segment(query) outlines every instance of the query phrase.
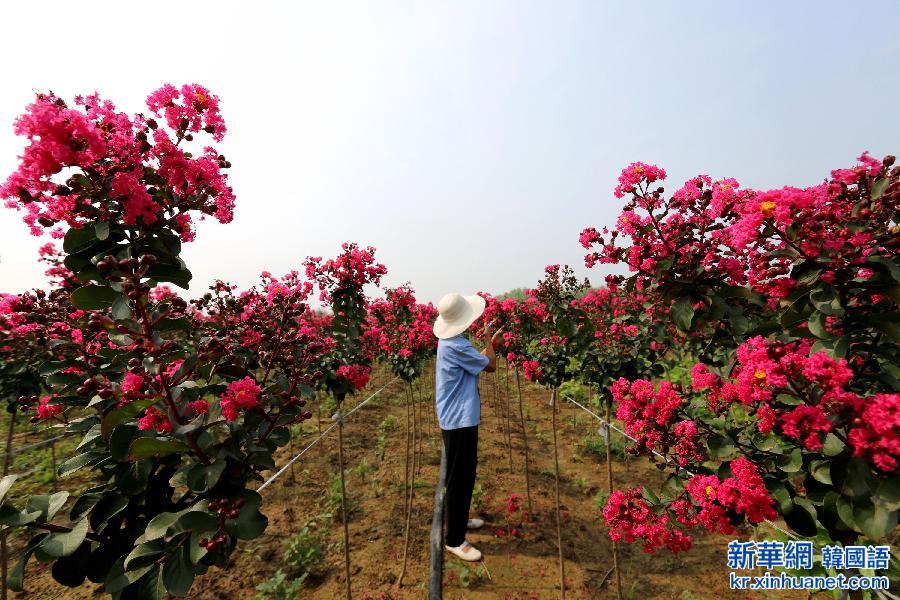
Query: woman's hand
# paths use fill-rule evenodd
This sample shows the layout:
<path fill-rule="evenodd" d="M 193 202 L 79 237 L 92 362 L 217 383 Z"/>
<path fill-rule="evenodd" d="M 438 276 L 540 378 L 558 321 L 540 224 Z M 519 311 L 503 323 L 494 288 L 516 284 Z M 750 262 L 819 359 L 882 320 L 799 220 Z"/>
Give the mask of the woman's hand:
<path fill-rule="evenodd" d="M 492 326 L 493 322 L 486 325 L 483 331 L 482 340 L 486 347 L 495 348 L 502 339 L 503 329 L 502 327 L 492 333 Z"/>

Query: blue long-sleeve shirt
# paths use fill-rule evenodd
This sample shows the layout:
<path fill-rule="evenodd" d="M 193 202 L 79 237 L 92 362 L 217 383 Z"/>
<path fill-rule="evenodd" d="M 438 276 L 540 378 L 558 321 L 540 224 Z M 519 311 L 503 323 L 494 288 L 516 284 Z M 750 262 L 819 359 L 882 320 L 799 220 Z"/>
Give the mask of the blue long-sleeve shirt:
<path fill-rule="evenodd" d="M 474 426 L 480 424 L 480 398 L 478 388 L 478 376 L 489 364 L 488 357 L 478 352 L 461 333 L 453 338 L 439 340 L 437 352 L 435 401 L 438 419 L 441 429 L 448 430 Z"/>

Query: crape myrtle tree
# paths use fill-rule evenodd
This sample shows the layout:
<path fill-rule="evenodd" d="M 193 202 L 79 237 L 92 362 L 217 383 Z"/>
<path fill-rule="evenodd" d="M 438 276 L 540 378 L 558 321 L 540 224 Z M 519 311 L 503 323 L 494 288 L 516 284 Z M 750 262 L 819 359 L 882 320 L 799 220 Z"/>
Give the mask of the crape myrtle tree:
<path fill-rule="evenodd" d="M 322 385 L 335 399 L 337 406 L 338 438 L 338 463 L 341 486 L 341 511 L 343 526 L 343 542 L 345 562 L 345 590 L 347 598 L 351 598 L 350 555 L 343 447 L 343 424 L 342 406 L 346 396 L 365 387 L 368 383 L 375 354 L 371 345 L 363 343 L 368 316 L 365 286 L 369 284 L 378 285 L 387 271 L 386 267 L 375 260 L 375 248 L 361 247 L 354 243 L 345 243 L 337 257 L 325 261 L 320 257 L 310 257 L 305 261 L 306 275 L 318 287 L 320 300 L 332 310 L 326 332 L 330 340 L 330 350 L 321 357 Z"/>
<path fill-rule="evenodd" d="M 531 491 L 530 470 L 530 455 L 528 443 L 527 427 L 523 403 L 521 384 L 521 364 L 524 359 L 526 342 L 539 332 L 541 324 L 547 315 L 544 305 L 532 296 L 525 296 L 521 301 L 514 297 L 508 297 L 500 301 L 487 294 L 482 293 L 488 303 L 478 325 L 493 322 L 495 329 L 503 329 L 499 350 L 506 357 L 507 367 L 514 368 L 520 422 L 524 453 L 524 469 L 526 486 L 527 518 L 532 518 L 534 514 Z M 509 399 L 507 393 L 507 424 L 509 416 Z"/>
<path fill-rule="evenodd" d="M 604 511 L 613 539 L 642 540 L 648 552 L 665 545 L 674 551 L 690 548 L 689 529 L 698 526 L 730 535 L 742 523 L 754 524 L 782 517 L 793 534 L 815 539 L 819 544 L 882 542 L 894 533 L 900 501 L 900 379 L 900 310 L 900 230 L 898 226 L 900 184 L 892 156 L 880 161 L 864 153 L 855 167 L 835 170 L 824 183 L 806 188 L 787 187 L 767 191 L 743 190 L 733 178 L 715 182 L 699 175 L 668 198 L 657 182 L 665 178 L 663 169 L 637 162 L 623 170 L 615 196 L 629 198 L 614 231 L 585 230 L 580 241 L 590 250 L 586 264 L 626 262 L 633 272 L 626 285 L 658 295 L 669 309 L 671 320 L 697 360 L 692 369 L 692 385 L 683 387 L 665 380 L 655 384 L 646 376 L 619 379 L 611 387 L 618 415 L 642 452 L 657 451 L 667 456 L 672 474 L 661 493 L 639 488 L 614 493 Z"/>
<path fill-rule="evenodd" d="M 393 374 L 407 383 L 406 440 L 404 482 L 405 494 L 405 517 L 403 557 L 396 585 L 401 587 L 407 571 L 410 527 L 415 488 L 413 484 L 420 461 L 420 436 L 421 414 L 417 414 L 412 385 L 421 375 L 429 359 L 433 356 L 437 343 L 432 331 L 432 324 L 438 313 L 432 304 L 418 304 L 412 289 L 408 284 L 395 288 L 386 289 L 384 299 L 371 300 L 368 307 L 370 325 L 364 335 L 379 357 L 388 363 Z"/>
<path fill-rule="evenodd" d="M 64 264 L 80 285 L 70 292 L 50 292 L 60 306 L 67 295 L 68 307 L 60 321 L 67 335 L 44 334 L 54 356 L 39 366 L 49 400 L 37 406 L 38 416 L 64 422 L 67 430 L 83 436 L 76 453 L 59 467 L 61 476 L 90 468 L 98 483 L 72 500 L 65 524 L 54 518 L 70 498 L 66 492 L 31 497 L 22 505 L 5 502 L 0 507 L 0 523 L 34 532 L 7 583 L 11 589 L 21 589 L 24 567 L 31 557 L 51 565 L 54 579 L 72 587 L 90 578 L 115 598 L 187 595 L 195 576 L 227 562 L 238 540 L 255 538 L 267 527 L 260 496 L 249 486 L 273 465 L 272 453 L 289 439 L 288 426 L 309 417 L 302 400 L 317 379 L 335 378 L 335 370 L 305 366 L 300 328 L 309 286 L 291 279 L 270 282 L 215 314 L 156 287 L 163 282 L 186 288 L 192 275 L 180 257 L 182 243 L 194 240 L 193 220 L 209 215 L 225 224 L 232 220 L 234 197 L 224 172 L 231 164 L 211 146 L 194 149 L 194 136 L 221 141 L 225 132 L 216 97 L 200 85 L 164 86 L 148 97 L 150 115 L 122 113 L 96 95 L 76 98 L 74 106 L 52 94 L 40 94 L 16 122 L 16 131 L 29 139 L 18 168 L 0 189 L 9 207 L 22 210 L 31 231 L 63 238 Z M 346 345 L 335 344 L 326 365 L 347 356 Z"/>
<path fill-rule="evenodd" d="M 559 469 L 557 431 L 557 418 L 559 398 L 559 388 L 568 377 L 571 355 L 577 355 L 589 335 L 582 329 L 587 322 L 583 318 L 577 300 L 590 286 L 586 280 L 579 281 L 568 266 L 550 265 L 545 268 L 545 276 L 535 289 L 526 292 L 543 305 L 543 320 L 531 330 L 538 335 L 527 341 L 524 351 L 526 358 L 522 363 L 526 378 L 543 386 L 550 390 L 555 472 L 555 504 L 561 595 L 565 597 L 565 580 L 559 495 Z"/>

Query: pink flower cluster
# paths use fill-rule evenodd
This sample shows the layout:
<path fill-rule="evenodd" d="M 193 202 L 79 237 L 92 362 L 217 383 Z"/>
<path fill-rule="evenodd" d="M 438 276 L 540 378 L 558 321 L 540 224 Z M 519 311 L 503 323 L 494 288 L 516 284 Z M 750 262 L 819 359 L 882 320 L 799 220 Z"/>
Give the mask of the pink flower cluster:
<path fill-rule="evenodd" d="M 710 411 L 721 413 L 733 401 L 756 407 L 759 432 L 767 433 L 779 426 L 784 436 L 801 442 L 809 451 L 821 450 L 825 435 L 834 428 L 826 413 L 838 414 L 858 409 L 862 401 L 859 397 L 845 389 L 852 377 L 852 372 L 844 359 L 833 359 L 823 352 L 810 353 L 811 344 L 810 340 L 788 343 L 772 341 L 757 336 L 741 344 L 737 350 L 737 364 L 729 381 L 724 381 L 702 364 L 693 365 L 692 374 L 694 390 L 706 390 Z M 773 406 L 779 393 L 798 398 L 803 401 L 798 405 Z M 820 396 L 809 395 L 812 388 L 819 389 Z"/>
<path fill-rule="evenodd" d="M 728 517 L 728 511 L 746 515 L 749 522 L 756 523 L 777 518 L 773 500 L 768 493 L 756 466 L 746 458 L 740 457 L 730 463 L 733 476 L 722 480 L 714 475 L 693 475 L 684 486 L 697 507 L 696 521 L 710 531 L 731 534 L 735 530 Z"/>
<path fill-rule="evenodd" d="M 612 493 L 602 513 L 609 528 L 610 538 L 615 541 L 623 540 L 630 543 L 638 539 L 643 540 L 645 553 L 651 553 L 665 545 L 674 553 L 690 550 L 692 538 L 670 521 L 667 514 L 657 514 L 648 507 L 642 497 L 643 488 L 638 487 L 625 491 L 617 490 Z"/>
<path fill-rule="evenodd" d="M 219 98 L 211 93 L 207 88 L 198 84 L 185 84 L 179 90 L 170 84 L 166 84 L 149 95 L 147 99 L 147 106 L 157 116 L 164 115 L 168 126 L 182 135 L 188 132 L 199 132 L 203 130 L 210 134 L 218 142 L 222 141 L 226 132 L 226 127 L 219 110 Z"/>
<path fill-rule="evenodd" d="M 138 426 L 140 430 L 153 430 L 163 434 L 167 434 L 172 432 L 173 426 L 166 413 L 155 407 L 149 407 L 145 412 L 144 416 L 139 419 Z"/>
<path fill-rule="evenodd" d="M 378 285 L 381 279 L 387 272 L 386 266 L 375 261 L 375 249 L 371 246 L 364 248 L 355 243 L 343 243 L 342 252 L 336 258 L 323 261 L 322 257 L 310 257 L 305 261 L 306 273 L 307 278 L 317 283 L 321 293 L 319 298 L 323 301 L 330 301 L 336 291 L 358 288 L 370 283 Z"/>
<path fill-rule="evenodd" d="M 254 379 L 248 376 L 243 379 L 234 381 L 230 383 L 220 400 L 223 417 L 228 421 L 233 421 L 237 419 L 242 411 L 255 408 L 258 404 L 261 392 L 261 389 Z"/>
<path fill-rule="evenodd" d="M 691 529 L 699 525 L 710 531 L 730 535 L 736 532 L 729 515 L 744 515 L 751 524 L 777 519 L 774 504 L 755 465 L 742 456 L 730 464 L 732 476 L 721 481 L 716 475 L 694 475 L 687 481 L 685 488 L 687 496 L 676 499 L 667 506 L 668 510 L 661 512 L 648 507 L 642 496 L 642 487 L 613 492 L 603 510 L 603 515 L 609 527 L 611 539 L 632 542 L 639 538 L 644 541 L 644 551 L 650 553 L 665 545 L 673 552 L 689 550 L 692 538 L 681 530 Z"/>
<path fill-rule="evenodd" d="M 853 422 L 859 425 L 849 431 L 848 438 L 854 449 L 854 455 L 864 457 L 881 470 L 888 473 L 895 473 L 900 459 L 900 394 L 879 394 L 867 399 L 861 417 Z"/>
<path fill-rule="evenodd" d="M 637 440 L 637 451 L 643 450 L 665 452 L 677 441 L 671 423 L 678 409 L 683 405 L 683 401 L 676 393 L 672 384 L 667 381 L 660 382 L 659 389 L 655 390 L 652 382 L 641 379 L 631 382 L 624 378 L 620 378 L 611 386 L 611 393 L 614 401 L 618 404 L 615 416 L 623 422 L 626 433 Z M 699 454 L 699 450 L 690 437 L 686 437 L 680 447 L 684 454 L 679 455 L 679 461 L 685 464 Z M 689 425 L 681 425 L 679 430 L 688 435 L 691 430 Z"/>
<path fill-rule="evenodd" d="M 664 180 L 666 177 L 666 171 L 654 165 L 649 165 L 642 162 L 634 162 L 624 169 L 620 175 L 617 186 L 614 193 L 617 198 L 620 198 L 627 194 L 634 193 L 642 183 L 649 184 L 659 180 Z"/>
<path fill-rule="evenodd" d="M 336 375 L 340 378 L 350 382 L 357 391 L 362 389 L 368 384 L 370 377 L 370 368 L 362 365 L 343 365 L 337 368 Z"/>
<path fill-rule="evenodd" d="M 41 420 L 49 419 L 63 412 L 64 406 L 57 404 L 50 404 L 54 397 L 48 396 L 44 396 L 40 398 L 38 406 L 36 407 L 37 417 Z"/>
<path fill-rule="evenodd" d="M 218 109 L 218 98 L 197 84 L 183 86 L 180 92 L 168 84 L 148 97 L 148 104 L 154 113 L 164 112 L 169 126 L 177 132 L 175 140 L 153 120 L 140 115 L 130 116 L 117 111 L 112 103 L 101 99 L 95 94 L 76 98 L 77 108 L 70 108 L 64 100 L 51 94 L 38 94 L 36 99 L 16 121 L 15 132 L 29 140 L 16 171 L 0 186 L 0 198 L 6 198 L 6 207 L 25 210 L 24 220 L 35 236 L 49 228 L 55 238 L 63 235 L 62 227 L 79 227 L 90 221 L 101 220 L 132 227 L 140 223 L 150 225 L 171 218 L 170 224 L 186 242 L 194 238 L 191 213 L 195 211 L 215 216 L 221 222 L 230 222 L 233 216 L 234 194 L 223 171 L 230 164 L 210 146 L 197 153 L 186 151 L 180 143 L 192 140 L 194 132 L 205 131 L 221 142 L 225 127 Z M 67 170 L 65 178 L 59 174 L 68 168 L 74 169 L 74 175 Z"/>

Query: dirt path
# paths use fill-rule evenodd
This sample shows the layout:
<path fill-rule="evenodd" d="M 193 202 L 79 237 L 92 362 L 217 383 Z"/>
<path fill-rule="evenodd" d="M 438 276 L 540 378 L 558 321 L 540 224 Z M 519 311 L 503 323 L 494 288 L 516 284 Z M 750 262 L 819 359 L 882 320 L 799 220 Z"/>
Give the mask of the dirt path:
<path fill-rule="evenodd" d="M 483 405 L 478 480 L 481 492 L 478 511 L 488 524 L 469 538 L 485 555 L 486 570 L 445 556 L 444 598 L 550 599 L 559 597 L 555 521 L 553 515 L 553 459 L 548 392 L 536 386 L 523 386 L 531 463 L 533 522 L 520 524 L 521 510 L 507 513 L 511 494 L 519 494 L 518 507 L 525 509 L 524 450 L 513 383 L 509 438 L 506 429 L 504 386 L 501 379 L 499 405 L 495 405 L 493 384 L 482 381 Z M 404 387 L 398 381 L 347 420 L 345 432 L 348 488 L 353 508 L 349 523 L 354 598 L 422 599 L 427 597 L 428 541 L 440 453 L 440 436 L 434 422 L 430 390 L 423 390 L 421 407 L 423 420 L 422 463 L 417 475 L 408 566 L 403 589 L 394 586 L 401 565 L 403 545 L 405 425 Z M 230 566 L 225 571 L 214 570 L 196 580 L 190 596 L 201 600 L 253 598 L 256 586 L 284 566 L 284 543 L 312 520 L 327 542 L 324 573 L 306 582 L 300 598 L 340 599 L 344 588 L 340 522 L 328 514 L 337 514 L 333 478 L 336 468 L 336 435 L 333 431 L 320 446 L 312 449 L 296 465 L 294 481 L 288 472 L 264 492 L 264 511 L 271 522 L 264 536 L 239 547 Z M 560 413 L 560 484 L 568 599 L 615 598 L 613 578 L 606 576 L 611 566 L 611 544 L 599 516 L 597 494 L 605 489 L 606 465 L 595 444 L 585 444 L 585 435 L 596 435 L 596 421 L 567 402 Z M 697 534 L 693 550 L 676 558 L 666 551 L 645 555 L 640 544 L 620 546 L 623 594 L 626 599 L 660 598 L 693 599 L 748 598 L 729 591 L 725 562 L 725 537 Z M 664 477 L 645 458 L 614 459 L 613 469 L 617 487 L 644 485 L 657 486 Z M 55 585 L 46 573 L 33 578 L 26 598 L 91 598 L 92 589 L 67 590 Z M 318 434 L 314 418 L 295 447 L 301 448 Z M 278 464 L 286 462 L 290 454 L 286 448 L 278 455 Z M 512 472 L 506 445 L 512 440 Z M 770 597 L 802 598 L 800 594 Z M 507 528 L 507 514 L 514 522 Z M 331 423 L 323 418 L 323 428 Z"/>

